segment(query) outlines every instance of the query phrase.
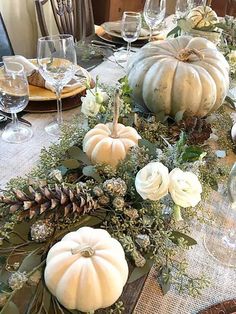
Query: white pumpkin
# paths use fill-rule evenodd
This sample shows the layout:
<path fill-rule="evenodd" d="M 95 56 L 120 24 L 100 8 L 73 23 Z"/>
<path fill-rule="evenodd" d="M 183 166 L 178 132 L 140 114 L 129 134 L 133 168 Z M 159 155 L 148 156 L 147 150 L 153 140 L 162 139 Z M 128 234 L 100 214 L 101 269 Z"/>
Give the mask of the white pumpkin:
<path fill-rule="evenodd" d="M 46 263 L 45 274 L 45 282 L 49 290 L 58 300 L 62 305 L 68 309 L 76 309 L 80 311 L 87 312 L 110 306 L 118 299 L 121 294 L 128 277 L 128 266 L 126 261 L 124 252 L 120 243 L 109 235 L 107 231 L 100 229 L 95 229 L 88 227 L 81 227 L 78 231 L 69 233 L 65 236 L 49 250 Z"/>
<path fill-rule="evenodd" d="M 98 124 L 85 135 L 83 142 L 83 150 L 94 164 L 101 163 L 108 164 L 115 168 L 121 160 L 125 159 L 126 155 L 130 148 L 138 144 L 138 140 L 141 138 L 135 129 L 131 127 L 122 125 L 118 123 L 119 113 L 119 106 L 120 104 L 119 93 L 118 91 L 115 98 L 114 111 L 114 116 L 113 123 L 102 124 Z"/>
<path fill-rule="evenodd" d="M 227 94 L 229 86 L 229 66 L 226 60 L 213 43 L 203 38 L 193 38 L 189 36 L 183 36 L 162 41 L 151 42 L 146 45 L 130 59 L 127 72 L 129 83 L 133 93 L 134 100 L 141 106 L 147 108 L 152 112 L 161 116 L 169 115 L 173 117 L 178 113 L 183 113 L 190 116 L 193 115 L 203 117 L 219 108 L 223 102 Z"/>
<path fill-rule="evenodd" d="M 189 19 L 191 20 L 193 24 L 191 25 L 195 28 L 199 28 L 211 26 L 211 25 L 216 23 L 220 21 L 219 20 L 216 13 L 211 7 L 207 6 L 197 6 L 190 11 L 187 17 L 187 19 Z"/>

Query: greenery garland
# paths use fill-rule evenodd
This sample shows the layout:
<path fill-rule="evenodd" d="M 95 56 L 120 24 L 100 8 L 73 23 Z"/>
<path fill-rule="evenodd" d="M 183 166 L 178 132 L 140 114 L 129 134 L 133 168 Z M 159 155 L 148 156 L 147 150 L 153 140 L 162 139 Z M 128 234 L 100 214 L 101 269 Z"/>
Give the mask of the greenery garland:
<path fill-rule="evenodd" d="M 219 110 L 209 120 L 194 118 L 177 122 L 166 120 L 165 124 L 156 121 L 155 116 L 135 113 L 131 100 L 131 91 L 125 78 L 118 83 L 121 94 L 121 122 L 127 125 L 134 125 L 138 132 L 142 137 L 137 146 L 132 148 L 124 160 L 114 169 L 107 165 L 92 165 L 82 150 L 82 143 L 86 132 L 99 122 L 105 123 L 113 119 L 113 103 L 115 88 L 97 84 L 93 90 L 88 91 L 94 98 L 97 110 L 95 119 L 93 110 L 86 120 L 82 113 L 73 119 L 73 123 L 63 128 L 60 144 L 53 144 L 47 149 L 42 149 L 39 164 L 25 177 L 10 180 L 0 199 L 0 208 L 1 226 L 0 230 L 1 244 L 0 248 L 1 258 L 0 306 L 4 314 L 17 312 L 17 305 L 13 302 L 16 295 L 23 289 L 28 289 L 30 302 L 27 307 L 28 313 L 48 313 L 51 308 L 56 313 L 76 313 L 63 308 L 49 292 L 43 282 L 43 273 L 45 261 L 49 248 L 67 233 L 83 226 L 98 226 L 105 229 L 122 244 L 128 259 L 135 267 L 129 278 L 130 283 L 148 272 L 153 265 L 158 271 L 158 281 L 162 288 L 163 293 L 167 293 L 173 284 L 180 292 L 187 292 L 194 296 L 200 294 L 202 289 L 209 285 L 209 280 L 203 276 L 194 279 L 188 270 L 188 265 L 184 252 L 198 243 L 189 236 L 193 218 L 203 223 L 209 219 L 203 204 L 213 189 L 217 189 L 217 184 L 228 177 L 228 168 L 219 164 L 219 151 L 235 149 L 229 140 L 229 134 L 231 119 L 224 107 Z M 179 208 L 168 195 L 156 201 L 144 200 L 135 190 L 135 179 L 137 172 L 151 162 L 160 162 L 168 167 L 169 171 L 177 167 L 184 171 L 191 171 L 197 174 L 203 186 L 202 201 L 197 206 L 184 208 L 180 216 Z M 220 139 L 218 151 L 213 151 L 207 140 L 211 134 Z M 108 309 L 107 313 L 121 313 L 123 309 L 122 303 L 118 302 L 113 309 Z M 223 122 L 224 128 L 219 127 Z"/>

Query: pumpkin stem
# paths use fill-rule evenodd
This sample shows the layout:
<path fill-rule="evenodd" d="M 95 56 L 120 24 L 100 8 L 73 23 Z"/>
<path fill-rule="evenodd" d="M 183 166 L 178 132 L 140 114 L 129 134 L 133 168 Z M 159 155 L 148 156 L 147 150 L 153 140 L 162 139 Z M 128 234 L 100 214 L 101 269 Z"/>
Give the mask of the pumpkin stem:
<path fill-rule="evenodd" d="M 180 61 L 184 62 L 188 62 L 190 58 L 190 56 L 194 54 L 195 55 L 201 60 L 205 59 L 204 58 L 204 56 L 201 52 L 194 48 L 190 49 L 191 48 L 184 48 L 179 51 L 177 57 L 176 55 L 176 59 L 178 59 Z"/>
<path fill-rule="evenodd" d="M 118 138 L 118 131 L 117 133 L 118 125 L 119 114 L 120 102 L 120 93 L 118 89 L 116 91 L 114 105 L 114 112 L 113 125 L 113 129 L 111 135 L 112 138 Z"/>
<path fill-rule="evenodd" d="M 84 246 L 79 245 L 78 247 L 71 249 L 72 256 L 73 255 L 80 253 L 83 257 L 92 257 L 95 253 L 95 252 L 91 247 L 86 245 Z"/>

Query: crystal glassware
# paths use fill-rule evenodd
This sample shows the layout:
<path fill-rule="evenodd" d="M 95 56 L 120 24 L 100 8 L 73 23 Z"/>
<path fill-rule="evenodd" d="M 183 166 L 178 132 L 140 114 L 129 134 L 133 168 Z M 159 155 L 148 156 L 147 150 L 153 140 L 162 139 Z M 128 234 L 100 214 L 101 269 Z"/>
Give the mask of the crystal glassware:
<path fill-rule="evenodd" d="M 29 92 L 27 79 L 21 64 L 13 62 L 8 62 L 5 66 L 4 72 L 0 73 L 0 109 L 4 112 L 12 114 L 12 123 L 8 124 L 5 128 L 2 134 L 2 139 L 7 142 L 14 143 L 21 143 L 29 140 L 33 136 L 32 128 L 23 124 L 19 122 L 17 117 L 17 113 L 23 110 L 27 106 L 29 99 Z"/>
<path fill-rule="evenodd" d="M 141 14 L 136 12 L 124 12 L 122 17 L 121 30 L 122 37 L 127 43 L 127 61 L 128 59 L 130 54 L 131 48 L 131 43 L 137 40 L 140 35 L 141 29 L 141 25 L 142 21 L 141 18 Z"/>
<path fill-rule="evenodd" d="M 148 26 L 150 30 L 149 41 L 151 41 L 154 29 L 162 22 L 165 16 L 166 10 L 166 0 L 146 0 L 144 8 L 144 17 L 145 21 Z"/>
<path fill-rule="evenodd" d="M 175 11 L 175 15 L 176 19 L 178 19 L 185 18 L 186 16 L 189 12 L 192 7 L 192 5 L 191 1 L 185 0 L 177 0 L 176 2 Z"/>
<path fill-rule="evenodd" d="M 211 226 L 207 226 L 207 231 L 204 240 L 205 246 L 209 254 L 215 259 L 224 265 L 230 267 L 236 268 L 236 163 L 235 163 L 230 173 L 228 181 L 228 200 L 225 196 L 216 201 L 216 204 L 213 208 L 213 214 L 214 220 Z"/>
<path fill-rule="evenodd" d="M 57 102 L 57 116 L 56 121 L 51 122 L 50 124 L 45 127 L 46 132 L 51 135 L 56 136 L 60 136 L 60 129 L 63 123 L 62 108 L 61 93 L 63 88 L 73 77 L 76 71 L 76 53 L 75 49 L 73 36 L 68 34 L 61 35 L 48 36 L 39 38 L 38 42 L 37 53 L 37 59 L 39 67 L 39 71 L 42 76 L 48 84 L 54 88 L 56 94 Z"/>

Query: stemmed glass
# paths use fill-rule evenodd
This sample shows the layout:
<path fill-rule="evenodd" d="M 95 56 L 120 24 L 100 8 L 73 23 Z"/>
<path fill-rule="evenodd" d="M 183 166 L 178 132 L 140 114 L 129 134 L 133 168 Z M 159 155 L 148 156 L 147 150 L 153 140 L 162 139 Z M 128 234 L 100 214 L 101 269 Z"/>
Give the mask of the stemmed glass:
<path fill-rule="evenodd" d="M 121 30 L 122 37 L 127 43 L 127 61 L 128 59 L 130 54 L 131 48 L 131 43 L 137 40 L 140 35 L 141 29 L 141 22 L 142 22 L 141 18 L 141 14 L 136 12 L 124 12 L 122 17 Z"/>
<path fill-rule="evenodd" d="M 146 24 L 149 26 L 150 30 L 149 41 L 151 41 L 154 29 L 162 22 L 165 16 L 166 10 L 166 0 L 146 0 L 144 8 L 144 17 Z"/>
<path fill-rule="evenodd" d="M 55 91 L 57 99 L 57 116 L 56 121 L 51 122 L 50 124 L 45 127 L 46 132 L 51 135 L 56 136 L 60 136 L 60 129 L 63 123 L 62 108 L 61 93 L 63 88 L 73 77 L 76 71 L 76 52 L 75 50 L 73 36 L 68 34 L 64 34 L 62 35 L 47 36 L 38 39 L 37 58 L 40 73 L 47 83 L 53 87 Z"/>
<path fill-rule="evenodd" d="M 235 163 L 230 173 L 228 181 L 228 192 L 229 200 L 221 199 L 218 200 L 217 204 L 214 209 L 214 216 L 215 220 L 213 226 L 209 227 L 205 236 L 204 240 L 206 248 L 209 254 L 224 265 L 227 266 L 236 268 L 236 163 Z M 230 205 L 229 201 L 232 203 Z"/>
<path fill-rule="evenodd" d="M 185 17 L 189 12 L 192 7 L 192 5 L 191 0 L 190 1 L 186 0 L 177 0 L 176 2 L 175 11 L 175 15 L 176 19 L 180 19 Z"/>
<path fill-rule="evenodd" d="M 20 143 L 24 142 L 28 140 L 32 137 L 33 133 L 31 128 L 19 122 L 17 117 L 17 113 L 23 110 L 27 106 L 29 99 L 29 92 L 27 79 L 21 64 L 13 62 L 9 62 L 5 67 L 5 71 L 0 74 L 0 110 L 12 114 L 12 122 L 6 126 L 2 135 L 2 139 L 7 142 L 14 143 Z"/>

